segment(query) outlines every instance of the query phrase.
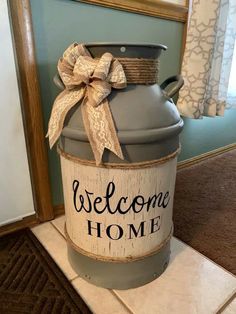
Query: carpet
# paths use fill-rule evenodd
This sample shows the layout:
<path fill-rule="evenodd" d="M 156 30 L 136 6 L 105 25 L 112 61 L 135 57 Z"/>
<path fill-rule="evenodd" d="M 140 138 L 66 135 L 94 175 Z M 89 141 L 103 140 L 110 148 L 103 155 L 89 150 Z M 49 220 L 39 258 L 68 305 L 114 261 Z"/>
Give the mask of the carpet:
<path fill-rule="evenodd" d="M 19 313 L 42 314 L 77 314 L 81 313 L 84 314 L 91 313 L 87 306 L 55 263 L 30 230 L 25 230 L 0 238 L 0 313 L 7 314 Z"/>
<path fill-rule="evenodd" d="M 178 171 L 177 175 L 174 205 L 174 235 L 181 240 L 212 260 L 232 273 L 236 275 L 236 150 L 234 150 L 183 169 Z"/>

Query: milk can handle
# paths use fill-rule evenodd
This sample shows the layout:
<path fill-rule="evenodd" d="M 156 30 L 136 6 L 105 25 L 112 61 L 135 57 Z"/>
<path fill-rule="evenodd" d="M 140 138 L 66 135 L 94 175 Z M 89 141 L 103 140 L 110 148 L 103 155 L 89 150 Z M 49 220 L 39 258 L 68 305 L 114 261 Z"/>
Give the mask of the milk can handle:
<path fill-rule="evenodd" d="M 172 98 L 181 88 L 184 84 L 184 81 L 181 75 L 178 75 L 170 77 L 163 82 L 160 86 L 162 90 L 165 90 L 166 87 L 170 84 L 174 82 L 176 82 L 173 86 L 168 92 L 166 91 L 165 92 L 167 96 L 167 97 Z M 63 90 L 65 87 L 59 75 L 57 73 L 54 77 L 54 82 L 59 89 Z"/>
<path fill-rule="evenodd" d="M 180 75 L 177 75 L 170 77 L 165 80 L 160 86 L 162 90 L 166 90 L 164 89 L 170 84 L 174 82 L 175 82 L 172 87 L 169 91 L 165 91 L 167 97 L 171 98 L 181 89 L 184 84 L 184 81 L 182 76 Z"/>
<path fill-rule="evenodd" d="M 60 77 L 58 74 L 56 74 L 53 79 L 53 80 L 55 84 L 59 89 L 64 90 L 65 88 L 65 86 Z"/>

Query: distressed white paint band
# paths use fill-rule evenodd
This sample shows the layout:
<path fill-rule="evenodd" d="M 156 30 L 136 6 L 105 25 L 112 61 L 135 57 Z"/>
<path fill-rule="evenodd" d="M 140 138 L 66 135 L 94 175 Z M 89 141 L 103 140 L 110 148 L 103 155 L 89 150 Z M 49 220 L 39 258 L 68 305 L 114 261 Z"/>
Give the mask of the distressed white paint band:
<path fill-rule="evenodd" d="M 156 250 L 169 238 L 172 228 L 172 213 L 176 171 L 177 156 L 162 163 L 149 167 L 130 169 L 105 168 L 90 166 L 86 166 L 67 158 L 61 154 L 61 162 L 65 204 L 67 233 L 70 239 L 75 246 L 86 252 L 93 255 L 105 258 L 122 259 L 135 259 L 148 254 Z"/>

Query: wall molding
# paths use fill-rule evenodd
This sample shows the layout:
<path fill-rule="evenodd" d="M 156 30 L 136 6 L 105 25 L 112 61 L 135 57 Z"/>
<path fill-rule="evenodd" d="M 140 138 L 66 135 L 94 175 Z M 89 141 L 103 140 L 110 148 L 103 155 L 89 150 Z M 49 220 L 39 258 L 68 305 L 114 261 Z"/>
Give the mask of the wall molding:
<path fill-rule="evenodd" d="M 177 170 L 178 170 L 189 167 L 196 164 L 209 159 L 225 153 L 230 151 L 234 149 L 236 149 L 236 143 L 232 143 L 232 144 L 227 145 L 200 155 L 185 160 L 177 163 Z M 65 214 L 64 204 L 54 205 L 54 213 L 55 217 Z"/>
<path fill-rule="evenodd" d="M 186 22 L 188 15 L 188 0 L 177 1 L 171 1 L 173 2 L 162 0 L 158 0 L 160 1 L 154 0 L 74 0 L 74 1 L 87 3 L 89 4 L 98 5 L 115 9 L 152 16 L 161 18 L 171 20 L 182 22 Z"/>
<path fill-rule="evenodd" d="M 203 161 L 217 156 L 232 150 L 235 149 L 236 149 L 236 143 L 233 143 L 210 151 L 188 159 L 178 162 L 177 168 L 178 170 L 184 168 L 188 167 Z"/>

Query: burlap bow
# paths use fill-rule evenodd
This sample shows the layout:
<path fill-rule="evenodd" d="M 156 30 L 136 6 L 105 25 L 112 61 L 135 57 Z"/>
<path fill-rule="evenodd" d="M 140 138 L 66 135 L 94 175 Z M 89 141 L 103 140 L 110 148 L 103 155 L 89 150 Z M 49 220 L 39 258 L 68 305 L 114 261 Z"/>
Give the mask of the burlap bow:
<path fill-rule="evenodd" d="M 69 110 L 82 99 L 81 107 L 84 126 L 94 154 L 96 164 L 100 164 L 105 147 L 114 153 L 123 160 L 123 156 L 108 103 L 107 97 L 110 93 L 112 88 L 121 89 L 126 87 L 126 79 L 124 71 L 121 64 L 109 53 L 104 53 L 100 59 L 93 59 L 87 49 L 82 45 L 75 43 L 69 46 L 58 63 L 58 72 L 65 86 L 65 90 L 59 94 L 54 103 L 49 122 L 47 137 L 49 137 L 50 149 L 54 145 L 61 133 L 64 123 L 65 118 Z"/>

